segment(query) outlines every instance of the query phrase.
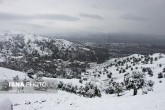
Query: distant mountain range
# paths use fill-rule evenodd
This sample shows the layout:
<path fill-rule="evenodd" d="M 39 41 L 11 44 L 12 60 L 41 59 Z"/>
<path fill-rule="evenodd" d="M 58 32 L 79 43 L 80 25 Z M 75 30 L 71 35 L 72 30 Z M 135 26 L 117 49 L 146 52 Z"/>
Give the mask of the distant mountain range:
<path fill-rule="evenodd" d="M 53 34 L 49 36 L 55 37 L 62 38 L 74 41 L 84 42 L 88 42 L 105 43 L 155 43 L 153 44 L 158 43 L 164 43 L 165 41 L 165 35 L 151 35 L 137 34 L 121 33 L 73 33 L 75 34 L 71 33 L 73 34 L 66 34 L 62 35 L 62 34 L 57 35 L 53 35 Z"/>
<path fill-rule="evenodd" d="M 44 71 L 51 71 L 49 73 L 56 70 L 57 66 L 54 62 L 60 59 L 63 63 L 64 66 L 65 62 L 73 62 L 76 60 L 84 62 L 102 62 L 108 59 L 108 55 L 104 49 L 100 48 L 92 48 L 83 44 L 79 43 L 77 43 L 62 39 L 58 39 L 45 37 L 41 37 L 41 36 L 25 32 L 19 31 L 12 31 L 8 32 L 2 33 L 0 35 L 0 66 L 1 66 L 17 70 L 24 71 L 27 69 L 31 69 L 31 68 L 37 71 L 44 69 Z M 49 70 L 51 70 L 52 67 L 52 71 Z"/>

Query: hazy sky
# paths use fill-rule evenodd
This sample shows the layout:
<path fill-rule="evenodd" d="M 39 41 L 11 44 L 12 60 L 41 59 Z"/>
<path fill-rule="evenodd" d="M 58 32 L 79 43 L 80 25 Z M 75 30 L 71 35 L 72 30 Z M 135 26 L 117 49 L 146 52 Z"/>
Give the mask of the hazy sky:
<path fill-rule="evenodd" d="M 0 0 L 0 31 L 13 30 L 23 30 L 31 32 L 40 33 L 57 33 L 80 32 L 116 32 L 114 33 L 121 32 L 131 33 L 154 34 L 160 34 L 165 35 L 165 0 Z"/>

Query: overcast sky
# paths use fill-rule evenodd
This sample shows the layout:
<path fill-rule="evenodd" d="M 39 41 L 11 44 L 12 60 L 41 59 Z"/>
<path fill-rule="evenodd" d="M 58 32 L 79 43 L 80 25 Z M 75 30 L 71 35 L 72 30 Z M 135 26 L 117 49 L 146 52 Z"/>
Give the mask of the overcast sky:
<path fill-rule="evenodd" d="M 165 35 L 165 0 L 0 0 L 0 31 L 13 30 L 22 30 L 30 32 L 41 33 L 59 33 L 82 32 L 112 32 L 116 33 L 121 32 L 131 33 L 154 34 L 158 34 Z"/>

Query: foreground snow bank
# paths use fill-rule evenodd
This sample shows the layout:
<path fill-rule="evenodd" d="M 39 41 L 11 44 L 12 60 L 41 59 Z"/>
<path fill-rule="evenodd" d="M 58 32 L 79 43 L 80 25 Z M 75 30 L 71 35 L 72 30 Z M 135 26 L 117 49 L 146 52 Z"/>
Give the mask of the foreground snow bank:
<path fill-rule="evenodd" d="M 13 110 L 13 106 L 11 100 L 7 98 L 3 99 L 1 99 L 0 102 L 0 110 Z"/>
<path fill-rule="evenodd" d="M 1 67 L 0 68 L 0 80 L 13 80 L 13 76 L 14 77 L 18 75 L 20 79 L 23 79 L 28 76 L 26 74 L 22 72 L 9 69 Z"/>
<path fill-rule="evenodd" d="M 0 98 L 6 97 L 10 97 L 12 100 L 14 107 L 13 105 L 14 110 L 165 110 L 165 105 L 164 107 L 165 99 L 165 94 L 164 96 L 165 88 L 165 79 L 161 79 L 163 83 L 156 82 L 155 86 L 154 91 L 151 92 L 145 95 L 141 95 L 139 94 L 135 96 L 132 96 L 132 94 L 128 94 L 121 97 L 117 97 L 116 95 L 109 95 L 103 94 L 102 98 L 97 97 L 93 98 L 87 98 L 72 94 L 62 91 L 59 90 L 57 93 L 51 94 L 0 94 Z"/>

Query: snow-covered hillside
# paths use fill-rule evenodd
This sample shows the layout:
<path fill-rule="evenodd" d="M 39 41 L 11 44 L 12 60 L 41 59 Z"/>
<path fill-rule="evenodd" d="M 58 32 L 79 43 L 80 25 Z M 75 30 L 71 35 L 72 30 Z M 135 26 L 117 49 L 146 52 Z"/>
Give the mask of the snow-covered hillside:
<path fill-rule="evenodd" d="M 163 83 L 159 83 L 156 78 L 155 81 L 154 91 L 151 92 L 145 95 L 141 95 L 139 94 L 135 96 L 132 96 L 132 94 L 128 94 L 120 97 L 115 96 L 117 95 L 112 95 L 102 94 L 102 98 L 97 97 L 93 98 L 88 98 L 73 94 L 59 90 L 57 93 L 37 94 L 24 94 L 20 93 L 14 94 L 0 94 L 0 102 L 4 102 L 3 99 L 8 99 L 12 101 L 13 107 L 14 110 L 52 110 L 56 109 L 61 110 L 108 110 L 110 109 L 117 110 L 164 110 L 165 108 L 164 104 L 165 94 L 164 96 L 165 88 L 165 78 L 161 79 Z M 8 72 L 12 74 L 18 74 L 19 76 L 23 76 L 19 72 L 7 69 L 1 68 L 0 69 L 1 70 L 6 71 L 6 73 Z M 11 105 L 5 104 L 5 106 L 10 106 Z M 4 107 L 4 106 L 0 106 L 1 107 L 5 108 Z"/>
<path fill-rule="evenodd" d="M 18 75 L 20 79 L 28 78 L 26 74 L 26 73 L 21 72 L 9 69 L 0 67 L 0 78 L 1 82 L 3 80 L 13 80 L 13 76 L 14 77 Z"/>
<path fill-rule="evenodd" d="M 124 79 L 124 75 L 129 74 L 127 73 L 131 74 L 135 72 L 136 73 L 144 73 L 147 79 L 155 80 L 159 81 L 158 78 L 158 74 L 161 73 L 164 75 L 165 75 L 165 55 L 160 53 L 155 53 L 157 54 L 149 55 L 140 55 L 136 54 L 126 57 L 113 59 L 109 60 L 102 64 L 97 64 L 93 65 L 91 69 L 88 69 L 86 73 L 82 73 L 82 77 L 83 76 L 89 80 L 94 80 L 102 82 L 106 82 L 112 80 L 113 78 L 113 81 L 121 83 Z M 151 75 L 150 73 L 151 71 Z"/>
<path fill-rule="evenodd" d="M 20 31 L 8 31 L 10 32 L 1 33 L 0 35 L 0 39 L 1 43 L 6 43 L 5 45 L 1 45 L 2 52 L 4 52 L 8 50 L 8 53 L 13 54 L 12 48 L 13 49 L 19 48 L 19 52 L 26 50 L 27 50 L 28 54 L 32 54 L 32 52 L 37 51 L 38 54 L 42 56 L 46 55 L 50 55 L 53 54 L 52 49 L 46 45 L 49 45 L 46 43 L 52 43 L 50 44 L 58 48 L 59 51 L 62 50 L 64 51 L 74 49 L 76 52 L 76 49 L 81 49 L 86 48 L 83 45 L 77 44 L 74 43 L 63 39 L 56 39 L 44 37 L 41 37 L 41 36 L 29 33 Z"/>
<path fill-rule="evenodd" d="M 77 79 L 60 79 L 56 78 L 59 82 L 61 81 L 67 84 L 75 85 L 80 86 L 84 86 L 87 82 L 91 82 L 96 84 L 101 90 L 102 97 L 92 97 L 94 98 L 83 97 L 82 95 L 64 91 L 61 88 L 57 93 L 51 94 L 48 93 L 44 94 L 0 94 L 0 98 L 8 98 L 12 101 L 14 110 L 52 110 L 56 109 L 61 110 L 103 110 L 101 109 L 107 110 L 111 109 L 118 110 L 163 110 L 165 109 L 164 103 L 165 95 L 164 96 L 165 88 L 165 76 L 164 78 L 165 72 L 165 55 L 163 54 L 157 53 L 152 55 L 141 55 L 135 54 L 127 57 L 116 59 L 112 59 L 102 64 L 96 64 L 90 69 L 89 69 L 84 73 L 82 73 L 82 83 Z M 138 81 L 138 79 L 134 79 L 133 75 L 139 75 L 143 74 L 142 81 L 146 82 L 151 80 L 154 84 L 152 90 L 146 91 L 144 93 L 143 89 L 149 85 L 142 85 L 142 88 L 139 88 L 137 94 L 133 96 L 134 89 L 127 90 L 125 87 L 127 87 L 124 82 L 122 94 L 118 97 L 116 93 L 112 94 L 106 94 L 105 91 L 109 86 L 112 86 L 110 82 L 121 83 L 125 81 L 125 78 L 129 78 L 129 80 L 134 81 L 133 85 L 140 86 L 134 82 Z M 23 73 L 3 68 L 0 68 L 0 76 L 2 79 L 6 78 L 13 78 L 14 74 L 20 77 L 24 77 L 27 76 Z M 43 79 L 49 79 L 48 77 Z M 161 72 L 163 76 L 160 75 Z"/>
<path fill-rule="evenodd" d="M 69 41 L 62 39 L 58 39 L 45 37 L 41 37 L 41 36 L 29 33 L 20 31 L 8 31 L 10 32 L 1 33 L 0 36 L 0 66 L 2 67 L 9 68 L 15 70 L 22 71 L 26 71 L 26 72 L 31 69 L 35 71 L 43 71 L 45 76 L 50 77 L 59 77 L 58 73 L 55 72 L 59 70 L 58 67 L 67 68 L 69 67 L 64 64 L 67 64 L 76 60 L 83 62 L 88 61 L 96 61 L 95 51 L 91 49 L 82 44 Z M 56 63 L 60 63 L 59 65 Z"/>
<path fill-rule="evenodd" d="M 86 98 L 72 94 L 61 91 L 57 91 L 59 92 L 55 94 L 0 94 L 1 99 L 2 98 L 6 98 L 7 97 L 12 100 L 14 110 L 56 110 L 54 109 L 63 110 L 111 110 L 109 109 L 118 110 L 163 110 L 165 109 L 164 102 L 165 97 L 164 93 L 165 89 L 164 90 L 165 84 L 165 83 L 161 83 L 163 84 L 158 84 L 154 91 L 155 92 L 150 93 L 146 95 L 128 96 L 119 97 L 115 97 L 110 95 L 104 95 L 100 98 L 96 97 L 97 98 Z M 165 82 L 165 80 L 162 81 Z"/>

